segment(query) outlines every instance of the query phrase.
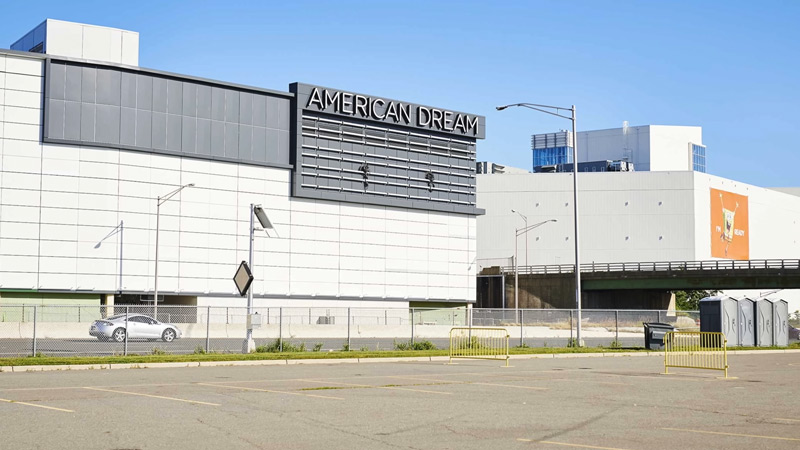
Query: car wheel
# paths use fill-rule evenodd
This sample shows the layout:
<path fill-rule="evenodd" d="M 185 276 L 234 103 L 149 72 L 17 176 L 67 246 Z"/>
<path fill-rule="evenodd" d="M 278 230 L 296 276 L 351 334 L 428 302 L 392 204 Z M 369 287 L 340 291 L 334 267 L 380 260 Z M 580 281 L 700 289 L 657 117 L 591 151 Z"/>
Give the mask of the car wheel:
<path fill-rule="evenodd" d="M 124 328 L 118 328 L 113 331 L 112 335 L 112 339 L 117 342 L 125 342 L 126 332 Z"/>
<path fill-rule="evenodd" d="M 175 339 L 176 335 L 175 331 L 172 329 L 168 328 L 163 332 L 162 336 L 162 340 L 165 342 L 171 342 Z"/>

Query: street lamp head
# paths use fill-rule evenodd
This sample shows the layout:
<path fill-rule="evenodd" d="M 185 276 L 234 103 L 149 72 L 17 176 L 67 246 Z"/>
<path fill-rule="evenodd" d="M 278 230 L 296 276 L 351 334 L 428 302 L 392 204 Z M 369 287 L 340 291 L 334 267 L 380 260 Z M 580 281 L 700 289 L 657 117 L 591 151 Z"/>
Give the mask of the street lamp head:
<path fill-rule="evenodd" d="M 497 111 L 501 111 L 508 108 L 511 105 L 505 105 L 503 106 L 497 106 L 496 109 Z"/>
<path fill-rule="evenodd" d="M 259 205 L 254 205 L 254 213 L 256 217 L 261 225 L 263 229 L 267 230 L 268 229 L 273 229 L 273 225 L 271 223 L 262 207 Z"/>

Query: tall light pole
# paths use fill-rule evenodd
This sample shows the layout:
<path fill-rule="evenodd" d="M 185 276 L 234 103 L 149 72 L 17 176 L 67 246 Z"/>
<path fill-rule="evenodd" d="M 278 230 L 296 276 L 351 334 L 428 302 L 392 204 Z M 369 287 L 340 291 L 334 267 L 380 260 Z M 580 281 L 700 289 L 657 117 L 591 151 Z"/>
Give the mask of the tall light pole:
<path fill-rule="evenodd" d="M 557 219 L 551 219 L 529 226 L 527 226 L 521 229 L 516 229 L 515 240 L 515 253 L 514 257 L 515 265 L 515 317 L 519 318 L 519 305 L 518 298 L 519 300 L 518 279 L 518 258 L 517 254 L 518 244 L 518 237 L 540 226 L 550 222 L 557 222 Z"/>
<path fill-rule="evenodd" d="M 525 238 L 525 246 L 526 244 L 525 253 L 525 266 L 528 266 L 528 237 L 526 233 Z M 511 212 L 514 213 L 518 214 L 523 220 L 526 228 L 527 228 L 528 222 L 527 217 L 514 209 L 511 209 Z"/>
<path fill-rule="evenodd" d="M 159 196 L 157 199 L 157 218 L 156 231 L 155 254 L 155 263 L 154 286 L 154 319 L 157 320 L 158 280 L 159 249 L 160 210 L 160 206 L 169 200 L 184 189 L 190 187 L 195 187 L 194 183 L 190 183 L 182 186 L 163 196 Z"/>
<path fill-rule="evenodd" d="M 257 230 L 254 225 L 254 219 L 257 218 L 266 234 L 268 229 L 274 229 L 265 212 L 260 204 L 250 204 L 249 239 L 249 251 L 248 262 L 250 270 L 254 272 L 253 267 L 254 244 L 255 232 Z M 247 293 L 247 306 L 248 324 L 246 332 L 246 338 L 243 344 L 243 353 L 250 353 L 255 351 L 255 343 L 251 333 L 253 332 L 252 323 L 253 284 L 251 283 Z"/>
<path fill-rule="evenodd" d="M 523 107 L 566 119 L 571 120 L 572 124 L 572 145 L 573 167 L 573 187 L 574 233 L 575 273 L 575 299 L 577 314 L 576 342 L 577 346 L 582 346 L 581 331 L 581 293 L 580 270 L 579 226 L 578 193 L 578 182 L 577 178 L 578 170 L 577 136 L 576 127 L 576 108 L 574 104 L 570 108 L 546 105 L 527 103 L 519 103 L 495 107 L 499 112 L 510 107 Z M 560 111 L 571 111 L 571 116 L 561 114 Z"/>

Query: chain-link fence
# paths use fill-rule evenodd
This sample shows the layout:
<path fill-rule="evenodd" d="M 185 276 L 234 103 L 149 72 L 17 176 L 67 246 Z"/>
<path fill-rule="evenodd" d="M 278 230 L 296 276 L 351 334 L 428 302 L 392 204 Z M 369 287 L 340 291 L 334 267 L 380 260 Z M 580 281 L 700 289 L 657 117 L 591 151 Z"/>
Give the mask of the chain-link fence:
<path fill-rule="evenodd" d="M 156 318 L 152 306 L 18 306 L 0 305 L 0 357 L 25 356 L 41 354 L 49 356 L 210 353 L 238 353 L 243 351 L 248 319 L 247 308 L 208 306 L 159 306 Z M 413 347 L 447 349 L 451 327 L 503 327 L 510 333 L 512 346 L 545 347 L 562 347 L 576 344 L 577 313 L 573 310 L 542 309 L 410 308 L 321 308 L 270 307 L 253 309 L 253 335 L 258 351 L 279 351 L 392 350 Z M 584 345 L 594 347 L 640 347 L 644 345 L 643 322 L 667 322 L 682 330 L 699 330 L 699 314 L 693 311 L 583 310 L 581 323 Z"/>

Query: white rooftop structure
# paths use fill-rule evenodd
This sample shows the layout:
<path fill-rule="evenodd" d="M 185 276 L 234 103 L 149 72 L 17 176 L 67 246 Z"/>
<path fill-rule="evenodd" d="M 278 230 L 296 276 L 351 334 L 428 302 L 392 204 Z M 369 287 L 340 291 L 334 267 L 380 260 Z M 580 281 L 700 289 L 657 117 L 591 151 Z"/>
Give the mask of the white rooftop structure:
<path fill-rule="evenodd" d="M 612 161 L 622 160 L 633 163 L 636 171 L 677 171 L 690 170 L 706 172 L 706 160 L 705 147 L 702 142 L 702 126 L 675 126 L 657 125 L 627 126 L 627 122 L 620 128 L 584 131 L 578 132 L 578 163 L 607 160 Z M 536 134 L 532 136 L 533 167 L 572 163 L 572 132 L 562 131 L 555 133 Z"/>
<path fill-rule="evenodd" d="M 126 30 L 50 19 L 46 20 L 11 45 L 11 49 L 25 52 L 44 53 L 59 56 L 76 58 L 134 66 L 138 66 L 139 52 L 139 33 Z"/>

